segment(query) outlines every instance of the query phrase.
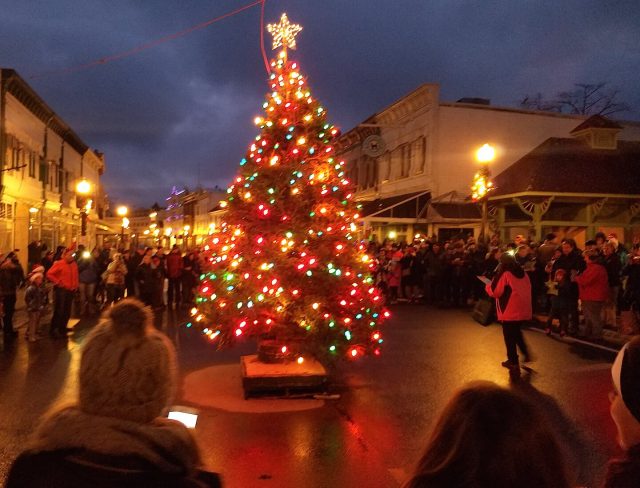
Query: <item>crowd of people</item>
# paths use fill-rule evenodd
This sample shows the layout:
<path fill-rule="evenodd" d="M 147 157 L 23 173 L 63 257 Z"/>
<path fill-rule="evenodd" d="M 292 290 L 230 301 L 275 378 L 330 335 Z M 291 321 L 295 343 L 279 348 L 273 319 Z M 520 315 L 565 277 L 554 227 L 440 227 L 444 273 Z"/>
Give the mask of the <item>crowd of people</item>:
<path fill-rule="evenodd" d="M 51 330 L 57 336 L 64 334 L 70 306 L 78 295 L 83 312 L 92 314 L 103 304 L 105 319 L 92 330 L 84 344 L 78 374 L 78 398 L 76 404 L 53 410 L 45 417 L 26 448 L 12 464 L 6 484 L 7 488 L 26 487 L 135 486 L 220 487 L 220 477 L 204 469 L 197 442 L 183 425 L 164 418 L 177 387 L 175 351 L 170 341 L 153 326 L 153 309 L 163 307 L 164 280 L 168 279 L 168 306 L 191 304 L 201 261 L 196 250 L 185 255 L 175 246 L 170 253 L 140 247 L 134 253 L 63 248 L 47 269 L 44 262 L 35 263 L 27 278 L 29 284 L 25 296 L 29 314 L 28 337 L 38 335 L 37 323 L 48 302 L 44 281 L 53 284 L 55 307 Z M 441 306 L 467 306 L 478 300 L 495 299 L 496 315 L 502 324 L 507 354 L 503 367 L 517 367 L 519 349 L 526 361 L 530 354 L 519 327 L 538 309 L 549 311 L 548 332 L 552 331 L 558 318 L 558 333 L 583 333 L 597 338 L 604 324 L 615 323 L 618 306 L 638 311 L 638 282 L 640 275 L 640 246 L 636 243 L 628 253 L 613 235 L 587 242 L 582 252 L 569 237 L 558 243 L 551 233 L 540 246 L 519 238 L 503 247 L 495 237 L 486 248 L 470 238 L 441 243 L 426 241 L 405 246 L 386 243 L 377 251 L 376 282 L 391 303 L 420 301 Z M 555 426 L 540 405 L 515 388 L 507 389 L 488 382 L 472 383 L 457 391 L 439 416 L 420 461 L 406 483 L 406 488 L 519 487 L 544 488 L 577 486 Z M 611 368 L 610 411 L 624 457 L 608 464 L 605 488 L 638 487 L 640 478 L 640 335 L 622 347 Z M 14 252 L 0 261 L 0 283 L 5 291 L 15 290 L 25 280 Z M 10 310 L 15 298 L 3 293 L 3 305 Z M 578 310 L 584 315 L 584 325 L 579 322 Z M 103 303 L 94 299 L 103 292 Z"/>
<path fill-rule="evenodd" d="M 17 337 L 13 322 L 19 288 L 25 286 L 25 305 L 28 315 L 28 322 L 25 337 L 30 341 L 36 341 L 44 336 L 41 326 L 42 319 L 53 303 L 53 312 L 49 332 L 53 338 L 65 338 L 69 331 L 67 325 L 75 303 L 79 317 L 94 316 L 126 297 L 136 297 L 157 312 L 167 307 L 177 309 L 192 307 L 202 264 L 199 249 L 195 248 L 185 253 L 175 244 L 166 255 L 163 249 L 139 246 L 134 250 L 116 250 L 108 245 L 88 251 L 82 246 L 59 246 L 54 253 L 35 240 L 29 247 L 29 271 L 26 276 L 17 255 L 17 250 L 0 257 L 0 293 L 4 340 L 6 344 Z M 168 292 L 165 304 L 165 288 Z"/>
<path fill-rule="evenodd" d="M 481 276 L 491 281 L 497 273 L 502 255 L 509 253 L 528 277 L 531 285 L 531 305 L 534 313 L 548 314 L 547 333 L 570 334 L 600 341 L 604 327 L 619 329 L 620 322 L 617 318 L 620 312 L 627 312 L 624 332 L 628 334 L 638 333 L 637 317 L 640 312 L 640 244 L 635 242 L 629 251 L 613 234 L 598 233 L 594 240 L 586 241 L 584 250 L 580 250 L 572 238 L 558 240 L 555 234 L 548 234 L 542 243 L 532 242 L 519 234 L 512 242 L 501 243 L 498 236 L 493 236 L 488 244 L 477 243 L 474 237 L 461 235 L 443 242 L 432 239 L 423 239 L 410 244 L 386 241 L 379 245 L 372 244 L 369 251 L 376 256 L 375 277 L 376 284 L 386 296 L 389 304 L 420 302 L 441 307 L 469 307 L 488 296 Z M 580 315 L 584 315 L 584 326 L 581 327 Z"/>
<path fill-rule="evenodd" d="M 211 488 L 220 486 L 220 476 L 204 469 L 197 441 L 184 425 L 164 417 L 177 387 L 176 354 L 172 343 L 152 325 L 152 311 L 136 298 L 126 298 L 106 311 L 105 320 L 97 325 L 85 341 L 78 371 L 78 398 L 74 404 L 52 410 L 46 415 L 23 451 L 12 464 L 5 486 L 9 488 L 26 488 L 48 486 L 54 488 L 158 486 L 180 488 Z M 481 382 L 465 386 L 454 395 L 439 416 L 422 456 L 406 483 L 405 488 L 568 488 L 576 485 L 576 477 L 561 445 L 560 436 L 547 412 L 530 396 L 514 388 L 506 389 L 493 383 Z M 604 488 L 636 488 L 640 479 L 640 337 L 636 337 L 621 349 L 611 369 L 612 385 L 610 413 L 617 429 L 617 439 L 625 457 L 609 462 Z"/>

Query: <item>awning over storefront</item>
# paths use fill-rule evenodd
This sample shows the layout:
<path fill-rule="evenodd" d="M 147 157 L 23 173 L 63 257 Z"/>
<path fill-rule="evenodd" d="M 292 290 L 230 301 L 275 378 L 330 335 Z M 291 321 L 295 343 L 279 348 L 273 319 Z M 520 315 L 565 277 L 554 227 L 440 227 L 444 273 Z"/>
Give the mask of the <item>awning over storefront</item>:
<path fill-rule="evenodd" d="M 445 222 L 461 222 L 476 221 L 481 219 L 481 211 L 479 205 L 455 191 L 452 191 L 432 199 L 429 204 L 425 217 L 428 222 L 440 223 Z"/>
<path fill-rule="evenodd" d="M 361 217 L 365 220 L 371 218 L 392 220 L 393 219 L 418 219 L 423 214 L 428 203 L 431 197 L 430 191 L 425 191 L 421 192 L 415 192 L 386 198 L 382 198 L 367 202 L 363 202 L 363 206 L 360 213 Z"/>

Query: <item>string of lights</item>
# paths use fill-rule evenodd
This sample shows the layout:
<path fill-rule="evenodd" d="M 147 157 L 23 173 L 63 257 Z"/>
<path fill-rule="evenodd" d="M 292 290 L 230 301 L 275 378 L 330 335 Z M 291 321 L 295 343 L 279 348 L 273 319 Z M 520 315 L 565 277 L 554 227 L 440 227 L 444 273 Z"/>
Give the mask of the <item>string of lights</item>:
<path fill-rule="evenodd" d="M 323 363 L 381 354 L 383 340 L 380 326 L 390 316 L 372 276 L 375 265 L 364 244 L 358 242 L 357 235 L 360 206 L 354 199 L 354 189 L 346 174 L 346 163 L 336 157 L 334 144 L 340 134 L 338 129 L 328 122 L 325 108 L 312 95 L 305 77 L 297 62 L 288 59 L 288 50 L 296 47 L 295 36 L 303 29 L 283 15 L 279 24 L 271 24 L 266 28 L 273 36 L 273 48 L 283 48 L 271 63 L 270 90 L 263 105 L 264 113 L 253 120 L 260 131 L 250 145 L 220 207 L 226 209 L 225 220 L 203 245 L 204 262 L 194 307 L 186 327 L 198 330 L 220 348 L 251 338 L 274 341 L 278 354 L 301 363 L 309 356 Z"/>
<path fill-rule="evenodd" d="M 96 66 L 103 65 L 131 56 L 165 43 L 187 35 L 191 33 L 205 28 L 213 24 L 225 19 L 243 12 L 257 5 L 264 5 L 264 0 L 258 0 L 238 8 L 232 11 L 182 30 L 145 43 L 128 50 L 81 64 L 65 68 L 47 71 L 39 73 L 29 76 L 29 79 L 38 79 L 47 76 L 60 75 L 67 74 L 91 68 Z"/>

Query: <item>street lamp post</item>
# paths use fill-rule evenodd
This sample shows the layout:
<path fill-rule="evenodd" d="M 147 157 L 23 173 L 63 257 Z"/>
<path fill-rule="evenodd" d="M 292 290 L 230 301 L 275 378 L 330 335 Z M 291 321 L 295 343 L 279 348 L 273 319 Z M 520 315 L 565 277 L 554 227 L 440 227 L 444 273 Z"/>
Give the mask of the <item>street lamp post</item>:
<path fill-rule="evenodd" d="M 495 159 L 495 150 L 490 144 L 485 144 L 476 151 L 476 160 L 481 164 L 480 168 L 474 177 L 471 189 L 473 201 L 481 203 L 481 227 L 479 235 L 479 241 L 486 242 L 486 230 L 488 218 L 488 194 L 493 188 L 493 184 L 490 178 L 491 176 L 488 164 Z"/>
<path fill-rule="evenodd" d="M 117 215 L 121 217 L 122 219 L 121 231 L 120 238 L 120 242 L 123 249 L 124 247 L 124 234 L 125 228 L 129 227 L 129 220 L 126 216 L 128 212 L 128 207 L 120 205 L 116 210 Z"/>
<path fill-rule="evenodd" d="M 81 236 L 86 237 L 88 211 L 91 207 L 91 200 L 87 199 L 91 191 L 91 185 L 87 180 L 83 178 L 76 184 L 76 206 L 80 209 L 81 225 Z"/>

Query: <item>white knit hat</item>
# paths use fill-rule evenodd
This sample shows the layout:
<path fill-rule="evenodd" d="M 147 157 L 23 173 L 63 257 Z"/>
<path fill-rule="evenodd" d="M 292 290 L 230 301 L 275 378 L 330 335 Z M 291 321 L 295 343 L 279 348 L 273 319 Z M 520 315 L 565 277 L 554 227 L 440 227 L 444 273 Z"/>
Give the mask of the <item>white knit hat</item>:
<path fill-rule="evenodd" d="M 153 327 L 153 314 L 141 301 L 132 298 L 123 300 L 114 306 L 105 316 L 106 320 L 98 325 L 88 336 L 82 352 L 79 377 L 79 406 L 82 411 L 96 415 L 119 418 L 136 422 L 146 423 L 161 415 L 163 410 L 169 405 L 175 390 L 176 374 L 175 351 L 169 339 Z"/>

